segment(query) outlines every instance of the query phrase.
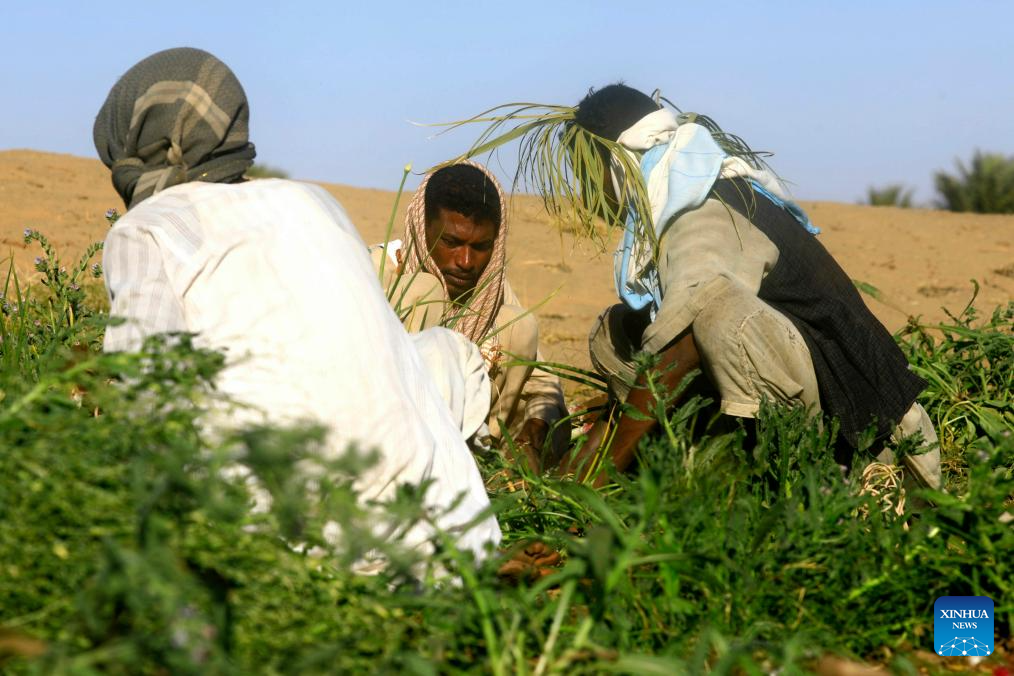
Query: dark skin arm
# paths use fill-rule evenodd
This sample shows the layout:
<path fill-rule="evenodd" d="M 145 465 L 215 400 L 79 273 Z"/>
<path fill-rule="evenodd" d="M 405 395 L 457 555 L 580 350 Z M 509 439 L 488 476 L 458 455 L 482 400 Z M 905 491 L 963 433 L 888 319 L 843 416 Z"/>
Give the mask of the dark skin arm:
<path fill-rule="evenodd" d="M 570 438 L 568 426 L 563 429 L 555 428 L 547 421 L 534 417 L 526 420 L 516 439 L 516 443 L 526 462 L 534 474 L 540 474 L 543 468 L 555 466 L 567 451 Z"/>
<path fill-rule="evenodd" d="M 620 471 L 627 469 L 634 458 L 640 439 L 655 428 L 659 422 L 653 417 L 657 401 L 648 386 L 649 372 L 659 391 L 668 392 L 675 390 L 682 380 L 693 370 L 699 367 L 700 359 L 691 329 L 687 329 L 664 349 L 659 355 L 659 361 L 651 370 L 640 375 L 625 402 L 626 406 L 648 418 L 639 420 L 625 412 L 621 414 L 617 422 L 610 450 L 611 463 Z M 607 421 L 600 419 L 589 433 L 587 441 L 576 456 L 564 460 L 559 469 L 562 475 L 574 473 L 581 482 L 588 478 L 591 462 L 605 440 Z M 594 481 L 594 486 L 602 486 L 607 480 L 608 474 L 599 472 Z M 678 402 L 672 401 L 670 406 Z"/>

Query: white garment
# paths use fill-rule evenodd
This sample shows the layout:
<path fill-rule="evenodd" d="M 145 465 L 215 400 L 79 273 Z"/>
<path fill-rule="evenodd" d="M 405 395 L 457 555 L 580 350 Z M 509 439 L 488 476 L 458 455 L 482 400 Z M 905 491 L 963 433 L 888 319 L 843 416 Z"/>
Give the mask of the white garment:
<path fill-rule="evenodd" d="M 466 440 L 470 438 L 485 421 L 490 409 L 491 383 L 479 348 L 458 332 L 440 327 L 435 327 L 413 334 L 409 334 L 437 388 L 450 411 L 452 418 Z"/>
<path fill-rule="evenodd" d="M 106 350 L 136 349 L 144 337 L 161 330 L 183 330 L 197 334 L 197 344 L 226 351 L 227 365 L 216 384 L 224 394 L 251 407 L 231 412 L 227 424 L 238 426 L 260 421 L 281 424 L 309 421 L 324 425 L 329 432 L 327 452 L 337 458 L 351 444 L 379 451 L 379 462 L 356 481 L 362 499 L 383 501 L 393 496 L 398 485 L 431 481 L 424 500 L 440 529 L 455 532 L 459 545 L 480 557 L 501 539 L 496 518 L 488 516 L 463 533 L 459 528 L 490 507 L 481 478 L 458 424 L 472 424 L 476 414 L 469 409 L 469 395 L 464 389 L 468 366 L 463 361 L 458 376 L 447 370 L 438 388 L 419 352 L 391 310 L 377 280 L 366 247 L 340 205 L 320 187 L 283 180 L 264 180 L 234 185 L 187 183 L 161 192 L 132 208 L 109 232 L 104 257 L 112 314 L 131 320 L 106 332 Z M 468 351 L 438 333 L 419 341 L 431 363 L 456 364 Z M 408 546 L 422 545 L 433 533 L 429 524 L 417 524 L 404 539 Z M 457 425 L 440 390 L 456 405 Z M 480 401 L 488 404 L 487 383 Z M 473 377 L 471 387 L 483 388 Z"/>
<path fill-rule="evenodd" d="M 706 135 L 710 140 L 711 134 L 705 127 L 692 123 L 679 124 L 675 113 L 666 107 L 647 115 L 618 136 L 618 144 L 629 151 L 643 152 L 663 143 L 668 145 L 666 151 L 649 179 L 648 192 L 652 208 L 653 222 L 657 237 L 661 235 L 660 229 L 665 228 L 665 223 L 659 223 L 659 216 L 668 199 L 668 167 L 672 163 L 674 154 L 693 143 L 696 137 Z M 780 199 L 790 200 L 785 184 L 770 171 L 756 169 L 740 157 L 727 156 L 715 143 L 716 154 L 722 154 L 720 173 L 720 178 L 741 178 L 755 181 Z"/>
<path fill-rule="evenodd" d="M 401 239 L 395 239 L 388 242 L 377 244 L 370 248 L 381 248 L 388 256 L 388 263 L 396 267 L 402 264 L 399 258 L 400 252 L 405 248 Z"/>

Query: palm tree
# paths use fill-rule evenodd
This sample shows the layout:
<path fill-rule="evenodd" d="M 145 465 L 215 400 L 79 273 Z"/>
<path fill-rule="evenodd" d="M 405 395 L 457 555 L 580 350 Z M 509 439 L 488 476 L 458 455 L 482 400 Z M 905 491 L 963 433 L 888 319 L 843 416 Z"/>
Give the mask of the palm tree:
<path fill-rule="evenodd" d="M 938 203 L 940 207 L 953 211 L 987 213 L 1014 213 L 1014 157 L 1006 157 L 1000 154 L 976 152 L 968 169 L 958 160 L 958 177 L 942 172 L 935 173 L 935 186 L 941 197 Z"/>
<path fill-rule="evenodd" d="M 872 206 L 892 206 L 904 208 L 908 208 L 912 206 L 912 190 L 900 184 L 892 184 L 878 189 L 871 186 L 868 190 L 868 204 Z"/>
<path fill-rule="evenodd" d="M 245 173 L 246 178 L 289 178 L 288 172 L 279 168 L 270 165 L 266 165 L 257 163 L 251 166 Z"/>

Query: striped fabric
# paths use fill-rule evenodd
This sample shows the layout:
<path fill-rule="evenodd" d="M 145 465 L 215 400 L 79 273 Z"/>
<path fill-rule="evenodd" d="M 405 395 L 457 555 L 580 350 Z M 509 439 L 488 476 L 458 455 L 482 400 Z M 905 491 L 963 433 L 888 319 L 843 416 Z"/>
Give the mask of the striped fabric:
<path fill-rule="evenodd" d="M 248 139 L 248 105 L 242 86 L 228 67 L 211 54 L 197 49 L 178 48 L 159 52 L 141 61 L 125 73 L 112 88 L 95 121 L 93 132 L 95 145 L 101 159 L 112 171 L 113 184 L 128 208 L 168 187 L 189 181 L 232 182 L 240 178 L 253 161 L 255 149 Z"/>
<path fill-rule="evenodd" d="M 181 305 L 172 288 L 164 268 L 158 244 L 153 233 L 144 227 L 119 227 L 110 231 L 105 242 L 103 258 L 103 269 L 110 300 L 110 316 L 124 320 L 121 324 L 109 325 L 104 336 L 104 349 L 111 352 L 122 351 L 137 351 L 146 337 L 163 333 L 187 331 Z M 185 241 L 197 234 L 188 231 L 180 236 Z"/>
<path fill-rule="evenodd" d="M 500 201 L 500 221 L 490 260 L 476 284 L 475 290 L 464 309 L 449 303 L 442 322 L 462 334 L 480 347 L 484 358 L 491 367 L 504 360 L 499 340 L 495 336 L 490 336 L 497 316 L 504 303 L 504 289 L 506 281 L 506 246 L 508 231 L 507 205 L 504 191 L 494 175 L 480 164 L 467 159 L 459 163 L 474 167 L 486 175 L 497 191 Z M 446 287 L 442 274 L 429 253 L 426 235 L 425 202 L 426 187 L 433 173 L 429 173 L 422 181 L 409 205 L 406 218 L 406 229 L 403 241 L 407 249 L 407 260 L 405 264 L 405 274 L 410 275 L 422 270 L 433 275 Z"/>

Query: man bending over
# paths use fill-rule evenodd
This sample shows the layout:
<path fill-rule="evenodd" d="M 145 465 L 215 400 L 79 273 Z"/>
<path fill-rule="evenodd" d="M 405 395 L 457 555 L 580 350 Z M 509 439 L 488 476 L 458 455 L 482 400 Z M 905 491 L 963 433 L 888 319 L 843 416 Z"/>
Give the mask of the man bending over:
<path fill-rule="evenodd" d="M 928 446 L 937 439 L 926 412 L 914 401 L 926 384 L 912 372 L 890 334 L 868 310 L 848 276 L 811 233 L 815 230 L 799 207 L 788 199 L 779 180 L 739 144 L 732 144 L 708 121 L 676 114 L 637 90 L 618 84 L 591 93 L 578 105 L 573 125 L 616 144 L 610 148 L 596 140 L 605 169 L 607 193 L 635 195 L 623 182 L 639 182 L 651 213 L 614 202 L 616 218 L 626 228 L 616 256 L 616 290 L 622 302 L 604 311 L 590 337 L 591 360 L 607 378 L 613 395 L 641 414 L 653 411 L 654 397 L 646 387 L 648 373 L 638 375 L 633 356 L 641 350 L 658 356 L 652 375 L 661 388 L 671 392 L 691 370 L 700 367 L 719 395 L 722 412 L 732 416 L 754 418 L 763 400 L 797 405 L 838 419 L 847 458 L 858 448 L 861 434 L 872 426 L 880 440 L 920 433 Z M 631 464 L 639 438 L 657 424 L 646 415 L 621 415 L 610 454 L 617 469 Z M 924 454 L 906 456 L 905 465 L 921 483 L 937 488 L 940 483 L 940 450 L 933 448 Z M 583 452 L 564 465 L 563 470 L 582 473 L 601 440 L 602 426 L 594 429 Z M 611 153 L 624 153 L 629 161 L 622 162 Z M 893 463 L 889 449 L 880 458 Z M 624 176 L 624 167 L 639 169 Z"/>

